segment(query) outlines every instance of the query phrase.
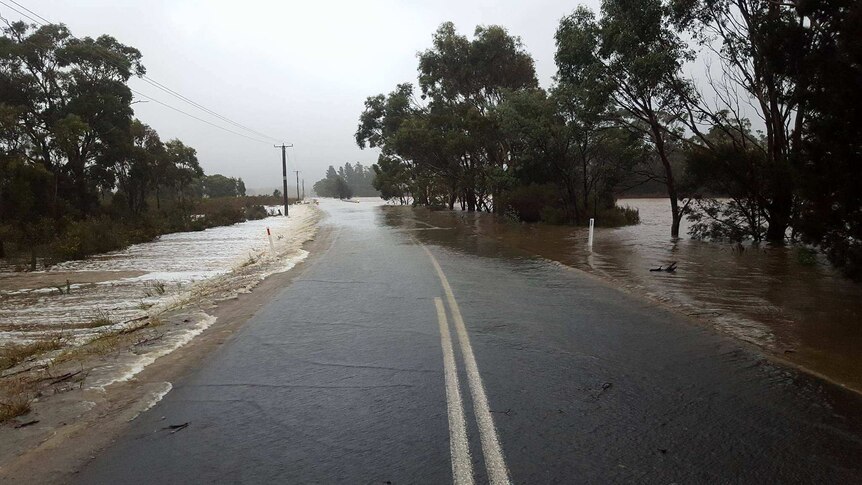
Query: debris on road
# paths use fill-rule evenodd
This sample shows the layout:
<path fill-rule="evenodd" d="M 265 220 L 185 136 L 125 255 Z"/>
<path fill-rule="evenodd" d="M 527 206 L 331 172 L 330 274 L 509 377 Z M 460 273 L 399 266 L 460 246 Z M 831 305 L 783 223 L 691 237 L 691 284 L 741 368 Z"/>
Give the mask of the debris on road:
<path fill-rule="evenodd" d="M 175 425 L 170 425 L 166 427 L 162 428 L 162 430 L 170 430 L 170 434 L 174 434 L 186 428 L 190 425 L 190 422 L 186 422 L 181 424 Z"/>

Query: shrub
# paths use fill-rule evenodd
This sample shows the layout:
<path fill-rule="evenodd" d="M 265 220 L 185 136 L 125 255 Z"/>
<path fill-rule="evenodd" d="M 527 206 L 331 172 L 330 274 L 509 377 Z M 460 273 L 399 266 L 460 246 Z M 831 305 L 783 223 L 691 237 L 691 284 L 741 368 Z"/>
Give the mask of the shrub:
<path fill-rule="evenodd" d="M 618 227 L 628 225 L 634 225 L 640 223 L 639 213 L 638 209 L 629 207 L 620 207 L 616 206 L 611 208 L 600 209 L 596 218 L 596 225 L 602 227 Z"/>
<path fill-rule="evenodd" d="M 246 212 L 245 216 L 247 220 L 257 220 L 265 218 L 269 215 L 268 214 L 264 206 L 260 205 L 253 205 L 246 208 Z"/>
<path fill-rule="evenodd" d="M 522 222 L 536 222 L 543 220 L 542 216 L 544 208 L 552 208 L 559 205 L 554 184 L 546 184 L 544 185 L 534 184 L 523 186 L 519 186 L 511 190 L 506 197 L 506 205 L 512 209 Z"/>
<path fill-rule="evenodd" d="M 77 259 L 82 259 L 93 254 L 103 253 L 125 247 L 129 244 L 126 229 L 121 223 L 113 221 L 106 217 L 99 217 L 77 221 L 66 222 L 61 236 L 51 246 L 50 251 L 51 255 L 62 260 Z"/>

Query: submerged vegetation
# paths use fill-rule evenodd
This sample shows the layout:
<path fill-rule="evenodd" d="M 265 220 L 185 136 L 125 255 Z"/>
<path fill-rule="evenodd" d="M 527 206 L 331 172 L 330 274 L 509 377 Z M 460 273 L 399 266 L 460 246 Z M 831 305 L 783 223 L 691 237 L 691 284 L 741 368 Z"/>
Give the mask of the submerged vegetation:
<path fill-rule="evenodd" d="M 862 279 L 862 122 L 857 111 L 846 107 L 862 105 L 862 3 L 845 0 L 786 1 L 756 0 L 604 0 L 598 13 L 582 6 L 561 20 L 555 35 L 557 74 L 550 89 L 539 88 L 532 59 L 518 39 L 501 26 L 477 26 L 472 39 L 458 33 L 452 23 L 445 23 L 433 34 L 432 47 L 419 54 L 418 85 L 400 83 L 391 93 L 367 97 L 355 137 L 358 146 L 380 148 L 374 183 L 384 199 L 413 204 L 512 214 L 523 220 L 582 224 L 601 212 L 616 211 L 615 197 L 640 185 L 662 186 L 670 202 L 672 237 L 678 237 L 683 216 L 691 218 L 691 236 L 703 239 L 781 243 L 800 242 L 821 249 L 833 264 L 852 277 Z"/>
<path fill-rule="evenodd" d="M 59 337 L 47 340 L 39 340 L 34 342 L 17 344 L 13 343 L 4 344 L 0 349 L 0 370 L 5 370 L 14 367 L 27 360 L 48 352 L 61 348 L 61 343 Z"/>

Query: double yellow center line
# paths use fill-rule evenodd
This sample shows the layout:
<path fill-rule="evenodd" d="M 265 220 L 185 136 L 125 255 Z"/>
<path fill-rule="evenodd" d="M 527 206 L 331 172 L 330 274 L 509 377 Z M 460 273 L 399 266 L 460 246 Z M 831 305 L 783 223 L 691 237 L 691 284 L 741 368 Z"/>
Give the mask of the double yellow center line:
<path fill-rule="evenodd" d="M 441 282 L 452 318 L 460 347 L 479 431 L 481 445 L 489 481 L 493 485 L 510 484 L 509 476 L 481 378 L 463 318 L 449 282 L 433 254 L 423 244 L 423 248 L 429 257 Z M 444 371 L 450 434 L 450 449 L 454 481 L 456 485 L 473 484 L 472 462 L 470 458 L 463 407 L 453 346 L 444 304 L 441 298 L 434 298 L 438 316 L 444 360 Z"/>

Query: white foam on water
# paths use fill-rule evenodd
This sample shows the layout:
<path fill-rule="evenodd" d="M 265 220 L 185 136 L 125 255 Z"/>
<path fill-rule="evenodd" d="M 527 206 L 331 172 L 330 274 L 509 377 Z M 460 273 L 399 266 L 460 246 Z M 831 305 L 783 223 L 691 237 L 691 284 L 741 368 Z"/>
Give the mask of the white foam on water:
<path fill-rule="evenodd" d="M 95 378 L 89 384 L 89 389 L 102 389 L 113 384 L 130 380 L 158 359 L 184 346 L 216 321 L 216 317 L 200 312 L 198 320 L 193 324 L 181 330 L 169 333 L 164 344 L 153 350 L 142 355 L 130 354 L 122 359 L 127 362 L 118 363 L 103 367 L 102 371 L 107 370 L 106 375 Z"/>
<path fill-rule="evenodd" d="M 307 256 L 298 247 L 314 233 L 317 209 L 309 205 L 291 206 L 290 217 L 273 217 L 194 232 L 168 234 L 152 242 L 133 245 L 123 250 L 95 256 L 85 260 L 64 262 L 51 268 L 48 272 L 70 272 L 71 290 L 68 294 L 58 292 L 56 287 L 18 289 L 0 292 L 0 342 L 18 341 L 28 333 L 40 337 L 60 330 L 68 340 L 80 340 L 75 336 L 108 330 L 112 327 L 96 330 L 79 328 L 105 313 L 113 322 L 124 322 L 158 312 L 189 301 L 193 292 L 201 290 L 196 286 L 218 280 L 222 291 L 228 291 L 233 271 L 248 272 L 245 268 L 251 260 L 259 262 L 261 277 L 291 268 Z M 108 280 L 95 283 L 75 283 L 74 272 L 104 272 Z M 266 232 L 267 228 L 271 229 L 275 250 L 273 255 Z M 248 284 L 243 279 L 236 290 L 247 291 Z M 140 276 L 126 277 L 121 272 L 143 272 Z M 272 270 L 272 265 L 278 265 L 285 260 L 284 269 Z M 117 272 L 118 278 L 110 279 L 111 272 Z"/>
<path fill-rule="evenodd" d="M 138 417 L 142 414 L 150 410 L 168 394 L 173 388 L 172 383 L 168 382 L 164 382 L 157 391 L 150 395 L 149 399 L 141 410 L 132 417 L 129 421 L 132 421 Z"/>
<path fill-rule="evenodd" d="M 294 268 L 297 264 L 301 262 L 307 258 L 310 252 L 300 249 L 297 254 L 291 257 L 286 259 L 285 263 L 280 267 L 268 273 L 267 275 L 271 274 L 287 272 Z"/>

